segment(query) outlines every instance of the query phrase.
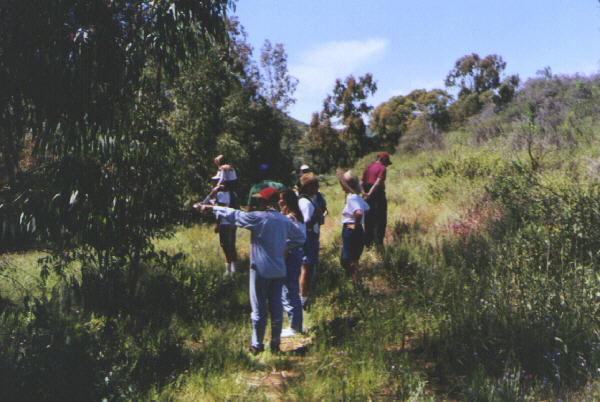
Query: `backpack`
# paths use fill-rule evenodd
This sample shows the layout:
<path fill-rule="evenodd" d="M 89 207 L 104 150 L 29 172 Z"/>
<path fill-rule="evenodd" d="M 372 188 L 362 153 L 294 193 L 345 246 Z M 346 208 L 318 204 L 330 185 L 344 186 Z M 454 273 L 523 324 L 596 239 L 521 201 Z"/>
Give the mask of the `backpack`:
<path fill-rule="evenodd" d="M 299 198 L 304 198 L 308 200 L 312 204 L 315 209 L 311 217 L 308 222 L 305 222 L 307 226 L 307 231 L 312 232 L 315 224 L 322 225 L 324 222 L 325 217 L 324 213 L 326 209 L 326 202 L 324 198 L 320 192 L 317 192 L 316 203 L 308 196 L 304 194 L 300 194 Z M 319 216 L 315 216 L 317 212 L 317 208 L 322 209 L 320 210 L 324 212 Z"/>
<path fill-rule="evenodd" d="M 327 210 L 327 205 L 326 201 L 321 192 L 318 191 L 316 195 L 316 202 L 319 207 L 323 212 L 323 213 L 319 220 L 319 225 L 323 225 L 324 223 L 325 218 L 325 214 Z"/>

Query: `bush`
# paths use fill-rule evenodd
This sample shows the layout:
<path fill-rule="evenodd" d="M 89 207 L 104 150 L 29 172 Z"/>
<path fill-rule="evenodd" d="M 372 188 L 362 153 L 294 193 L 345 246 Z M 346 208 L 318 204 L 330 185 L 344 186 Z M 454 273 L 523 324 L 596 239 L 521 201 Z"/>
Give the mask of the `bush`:
<path fill-rule="evenodd" d="M 420 317 L 417 341 L 413 343 L 417 350 L 435 363 L 430 375 L 449 379 L 469 399 L 501 398 L 500 395 L 524 395 L 536 387 L 549 394 L 583 384 L 594 376 L 600 359 L 596 313 L 600 309 L 598 263 L 600 252 L 600 183 L 574 179 L 569 173 L 543 175 L 520 163 L 495 163 L 493 154 L 460 160 L 440 160 L 429 165 L 429 176 L 434 182 L 451 177 L 460 179 L 485 178 L 487 196 L 502 212 L 501 217 L 473 231 L 440 234 L 434 243 L 419 241 L 406 235 L 387 249 L 384 255 L 388 277 L 404 292 L 405 314 L 413 313 Z M 399 226 L 401 234 L 408 230 Z"/>

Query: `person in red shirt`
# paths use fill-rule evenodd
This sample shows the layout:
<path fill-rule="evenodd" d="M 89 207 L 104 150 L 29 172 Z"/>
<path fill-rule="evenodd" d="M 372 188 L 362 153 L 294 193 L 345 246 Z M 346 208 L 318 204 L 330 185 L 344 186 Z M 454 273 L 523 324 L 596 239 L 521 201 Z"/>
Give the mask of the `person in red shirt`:
<path fill-rule="evenodd" d="M 364 170 L 360 185 L 363 197 L 368 204 L 370 208 L 365 217 L 365 245 L 370 247 L 373 243 L 382 246 L 387 222 L 387 201 L 385 191 L 385 183 L 387 166 L 391 165 L 390 156 L 386 151 L 379 154 L 376 162 L 370 165 Z"/>

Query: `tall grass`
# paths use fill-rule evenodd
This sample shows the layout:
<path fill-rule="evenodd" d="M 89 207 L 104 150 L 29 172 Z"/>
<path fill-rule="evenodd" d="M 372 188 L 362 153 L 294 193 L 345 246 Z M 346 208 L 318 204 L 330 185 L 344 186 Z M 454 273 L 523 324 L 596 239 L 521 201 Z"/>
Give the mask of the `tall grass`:
<path fill-rule="evenodd" d="M 365 289 L 355 290 L 339 265 L 341 217 L 345 197 L 334 176 L 326 176 L 321 184 L 330 212 L 321 233 L 321 261 L 314 290 L 315 300 L 305 318 L 306 334 L 288 342 L 290 353 L 252 356 L 246 352 L 250 337 L 248 290 L 248 231 L 238 230 L 239 272 L 232 278 L 223 277 L 224 261 L 217 237 L 208 223 L 179 228 L 172 238 L 155 241 L 157 255 L 145 262 L 145 273 L 133 298 L 129 296 L 123 270 L 116 266 L 101 278 L 92 265 L 76 267 L 67 275 L 43 281 L 37 275 L 39 254 L 3 255 L 0 285 L 3 307 L 1 318 L 6 331 L 0 337 L 3 399 L 41 398 L 194 400 L 271 399 L 296 400 L 422 400 L 435 399 L 498 400 L 571 398 L 592 400 L 600 396 L 597 371 L 600 364 L 597 313 L 600 307 L 598 261 L 600 254 L 600 191 L 598 163 L 600 147 L 581 140 L 569 148 L 546 147 L 534 155 L 525 148 L 506 148 L 498 137 L 480 143 L 463 131 L 449 134 L 446 149 L 394 156 L 388 174 L 389 221 L 385 247 L 365 250 L 359 265 L 365 279 Z M 356 165 L 357 174 L 375 157 L 370 154 Z M 598 136 L 592 127 L 585 138 Z"/>

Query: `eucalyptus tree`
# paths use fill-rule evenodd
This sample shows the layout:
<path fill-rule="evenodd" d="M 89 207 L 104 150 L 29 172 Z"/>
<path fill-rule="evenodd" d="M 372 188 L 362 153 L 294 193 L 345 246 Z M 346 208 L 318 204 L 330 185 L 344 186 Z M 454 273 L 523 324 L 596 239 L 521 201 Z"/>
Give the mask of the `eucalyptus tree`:
<path fill-rule="evenodd" d="M 195 60 L 169 89 L 169 95 L 176 107 L 170 113 L 168 119 L 170 129 L 177 140 L 180 153 L 180 162 L 186 197 L 191 198 L 207 193 L 209 184 L 207 180 L 213 172 L 212 158 L 219 153 L 226 154 L 229 161 L 241 172 L 238 182 L 238 190 L 240 194 L 249 189 L 258 177 L 258 166 L 264 162 L 274 166 L 273 172 L 278 180 L 288 182 L 293 171 L 291 149 L 299 136 L 284 111 L 291 101 L 292 88 L 279 81 L 288 79 L 285 53 L 281 44 L 261 52 L 261 69 L 253 57 L 253 48 L 248 44 L 245 30 L 236 18 L 228 18 L 227 22 L 228 42 L 214 46 Z M 272 71 L 266 75 L 265 69 Z"/>
<path fill-rule="evenodd" d="M 141 270 L 140 259 L 152 251 L 151 238 L 165 234 L 165 228 L 178 219 L 181 184 L 173 168 L 178 161 L 176 142 L 169 132 L 164 117 L 172 108 L 167 89 L 190 61 L 227 38 L 224 17 L 233 2 L 228 0 L 178 1 L 116 0 L 94 1 L 60 0 L 29 1 L 5 0 L 0 7 L 0 140 L 2 190 L 0 204 L 0 215 L 3 239 L 7 240 L 16 227 L 26 231 L 60 257 L 53 259 L 59 269 L 62 261 L 78 257 L 85 267 L 96 267 L 102 272 L 129 267 L 130 283 L 133 289 Z M 24 150 L 30 150 L 31 165 L 22 166 Z"/>
<path fill-rule="evenodd" d="M 515 93 L 520 81 L 518 75 L 502 76 L 506 67 L 506 63 L 501 56 L 493 54 L 482 58 L 476 52 L 459 58 L 455 63 L 454 67 L 448 74 L 445 81 L 446 88 L 458 88 L 458 99 L 450 109 L 455 124 L 460 124 L 466 118 L 477 113 L 487 104 L 494 104 L 498 106 L 503 106 L 510 102 Z"/>
<path fill-rule="evenodd" d="M 367 127 L 363 120 L 374 108 L 367 102 L 367 98 L 375 93 L 378 86 L 370 73 L 356 79 L 352 74 L 343 80 L 337 79 L 331 94 L 324 99 L 321 113 L 314 114 L 310 127 L 309 136 L 311 143 L 311 148 L 309 152 L 313 155 L 313 159 L 323 161 L 322 169 L 327 170 L 333 167 L 341 165 L 348 166 L 352 165 L 357 158 L 369 152 L 369 139 L 367 135 Z M 330 144 L 324 144 L 323 140 L 333 141 L 331 133 L 338 132 L 338 139 Z M 328 149 L 334 149 L 339 150 L 333 155 L 328 155 Z M 328 158 L 333 158 L 330 163 L 324 163 Z M 341 150 L 339 144 L 343 144 Z"/>
<path fill-rule="evenodd" d="M 385 149 L 394 149 L 401 137 L 411 130 L 418 119 L 424 119 L 435 130 L 445 129 L 449 123 L 448 106 L 453 97 L 446 92 L 439 89 L 430 90 L 418 89 L 405 96 L 396 96 L 381 104 L 373 111 L 371 120 L 369 124 L 371 131 L 375 134 L 374 139 L 377 145 Z"/>
<path fill-rule="evenodd" d="M 262 83 L 260 91 L 263 96 L 272 108 L 284 111 L 296 101 L 292 96 L 298 84 L 298 79 L 289 75 L 287 67 L 287 55 L 282 44 L 276 44 L 273 46 L 269 40 L 265 40 L 264 44 L 261 50 L 260 64 L 262 72 Z"/>

